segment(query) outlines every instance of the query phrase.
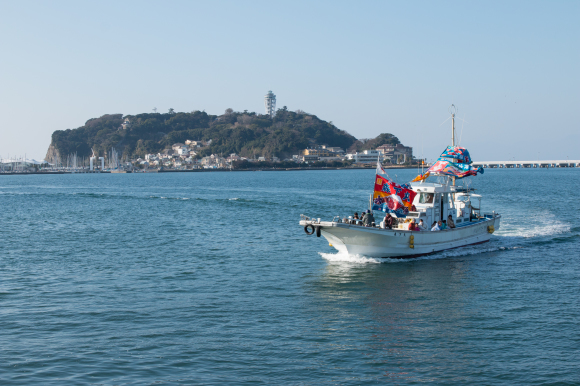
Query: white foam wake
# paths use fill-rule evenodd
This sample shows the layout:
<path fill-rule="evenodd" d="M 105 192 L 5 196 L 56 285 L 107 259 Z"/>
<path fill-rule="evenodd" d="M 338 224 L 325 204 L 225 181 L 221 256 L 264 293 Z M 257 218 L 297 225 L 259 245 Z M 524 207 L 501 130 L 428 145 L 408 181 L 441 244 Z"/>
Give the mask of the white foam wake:
<path fill-rule="evenodd" d="M 538 223 L 521 225 L 517 224 L 511 224 L 507 220 L 505 224 L 501 224 L 501 228 L 496 235 L 502 237 L 510 237 L 530 238 L 550 236 L 570 232 L 571 228 L 571 225 L 558 220 L 552 216 L 545 216 L 541 224 Z"/>
<path fill-rule="evenodd" d="M 356 256 L 342 251 L 335 254 L 319 252 L 320 255 L 326 260 L 331 263 L 339 265 L 377 264 L 402 263 L 408 263 L 420 260 L 431 260 L 449 257 L 449 255 L 441 253 L 437 253 L 411 258 L 375 258 L 357 254 Z"/>
<path fill-rule="evenodd" d="M 571 228 L 571 225 L 560 220 L 556 216 L 548 212 L 540 213 L 536 216 L 525 219 L 519 218 L 515 219 L 509 217 L 502 219 L 502 223 L 500 228 L 496 235 L 502 237 L 518 237 L 526 239 L 537 237 L 545 237 L 570 232 Z"/>
<path fill-rule="evenodd" d="M 368 264 L 370 263 L 375 264 L 382 263 L 381 259 L 374 258 L 368 257 L 361 255 L 353 255 L 349 254 L 345 251 L 340 251 L 335 254 L 319 252 L 319 253 L 323 258 L 332 263 L 345 264 Z"/>
<path fill-rule="evenodd" d="M 492 241 L 491 246 L 489 243 L 478 245 L 466 246 L 432 253 L 427 255 L 410 258 L 375 258 L 362 255 L 352 255 L 342 251 L 334 254 L 319 252 L 320 256 L 331 263 L 345 265 L 368 264 L 395 263 L 409 263 L 414 261 L 442 259 L 452 257 L 470 256 L 485 253 L 522 248 L 522 246 L 512 245 L 506 245 L 502 242 L 494 243 Z"/>
<path fill-rule="evenodd" d="M 447 250 L 441 251 L 429 256 L 437 256 L 437 258 L 456 257 L 477 255 L 479 254 L 495 252 L 523 248 L 522 246 L 514 245 L 509 244 L 511 243 L 498 242 L 494 242 L 493 240 L 488 243 L 478 245 L 466 246 Z"/>

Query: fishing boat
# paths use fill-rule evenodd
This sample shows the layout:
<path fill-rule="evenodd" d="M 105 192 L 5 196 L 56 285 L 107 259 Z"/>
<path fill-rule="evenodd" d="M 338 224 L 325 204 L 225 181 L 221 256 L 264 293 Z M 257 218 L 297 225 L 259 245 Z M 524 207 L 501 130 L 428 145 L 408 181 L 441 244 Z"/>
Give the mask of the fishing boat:
<path fill-rule="evenodd" d="M 336 216 L 330 221 L 321 221 L 301 214 L 300 224 L 306 233 L 325 237 L 329 244 L 339 251 L 354 255 L 360 255 L 377 258 L 413 258 L 449 249 L 488 242 L 495 231 L 499 229 L 501 216 L 498 212 L 482 212 L 482 196 L 474 193 L 474 189 L 465 184 L 458 184 L 463 178 L 483 173 L 483 168 L 471 166 L 472 160 L 467 149 L 455 145 L 455 110 L 451 110 L 451 119 L 452 133 L 451 143 L 432 166 L 409 183 L 400 185 L 390 179 L 378 160 L 374 192 L 370 198 L 370 210 L 372 214 L 385 213 L 385 220 L 381 222 L 365 223 Z M 453 227 L 432 231 L 432 223 L 448 220 Z M 422 230 L 416 226 L 422 219 L 425 226 Z M 388 216 L 392 216 L 392 220 L 387 222 Z M 390 227 L 384 225 L 388 223 L 394 224 Z"/>

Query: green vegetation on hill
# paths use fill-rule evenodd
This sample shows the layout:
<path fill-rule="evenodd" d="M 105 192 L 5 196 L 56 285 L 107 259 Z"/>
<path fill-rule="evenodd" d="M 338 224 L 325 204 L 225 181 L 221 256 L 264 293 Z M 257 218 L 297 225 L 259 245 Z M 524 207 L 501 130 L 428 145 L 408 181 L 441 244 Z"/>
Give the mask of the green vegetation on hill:
<path fill-rule="evenodd" d="M 85 125 L 76 129 L 60 130 L 53 133 L 50 151 L 55 151 L 62 157 L 76 152 L 78 156 L 85 157 L 91 155 L 93 148 L 98 155 L 106 155 L 112 147 L 129 158 L 160 152 L 175 143 L 182 143 L 188 140 L 212 140 L 210 146 L 201 150 L 201 156 L 216 154 L 227 155 L 233 153 L 246 157 L 260 156 L 286 158 L 306 148 L 321 145 L 362 150 L 385 143 L 399 143 L 398 139 L 391 134 L 382 134 L 375 139 L 362 144 L 351 135 L 337 128 L 330 122 L 323 121 L 314 115 L 301 112 L 290 112 L 285 107 L 279 110 L 273 119 L 266 115 L 245 112 L 234 112 L 229 108 L 224 115 L 217 116 L 198 111 L 187 113 L 176 113 L 171 109 L 169 113 L 149 113 L 125 116 L 121 114 L 112 114 L 88 120 Z M 120 127 L 127 117 L 131 123 L 127 130 Z"/>
<path fill-rule="evenodd" d="M 356 151 L 360 152 L 366 150 L 375 149 L 378 147 L 386 144 L 395 145 L 399 144 L 400 142 L 398 138 L 392 134 L 388 133 L 383 133 L 373 139 L 370 139 L 364 142 L 364 143 L 359 140 L 356 141 L 348 150 L 353 152 Z"/>
<path fill-rule="evenodd" d="M 99 118 L 89 119 L 83 126 L 76 129 L 58 130 L 53 133 L 51 145 L 63 156 L 75 153 L 84 157 L 92 154 L 91 147 L 96 147 L 96 150 L 105 149 L 110 152 L 111 144 L 117 144 L 119 135 L 115 133 L 122 122 L 122 114 L 112 114 L 110 115 L 105 115 Z"/>
<path fill-rule="evenodd" d="M 244 112 L 233 112 L 229 108 L 225 115 L 215 116 L 199 111 L 188 113 L 148 113 L 124 117 L 120 114 L 105 115 L 99 118 L 88 120 L 84 126 L 71 130 L 55 131 L 52 136 L 52 144 L 62 157 L 76 152 L 80 156 L 90 156 L 92 147 L 98 154 L 104 154 L 114 147 L 124 155 L 131 157 L 160 152 L 173 144 L 187 140 L 212 140 L 211 146 L 202 150 L 202 154 L 225 154 L 236 153 L 246 157 L 261 156 L 269 157 L 273 156 L 284 157 L 290 156 L 309 146 L 325 144 L 345 148 L 349 147 L 357 140 L 353 136 L 320 119 L 313 115 L 288 111 L 284 108 L 279 110 L 273 119 L 266 115 Z M 128 129 L 121 129 L 124 118 L 129 118 L 131 125 Z"/>

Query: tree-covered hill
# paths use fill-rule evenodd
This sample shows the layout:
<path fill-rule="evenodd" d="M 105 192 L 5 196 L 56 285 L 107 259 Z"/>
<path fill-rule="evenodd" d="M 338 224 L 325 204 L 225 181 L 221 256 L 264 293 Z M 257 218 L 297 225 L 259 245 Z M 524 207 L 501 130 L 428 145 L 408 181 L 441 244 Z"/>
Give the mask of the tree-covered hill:
<path fill-rule="evenodd" d="M 348 148 L 357 140 L 353 136 L 312 115 L 300 112 L 291 112 L 284 108 L 279 110 L 273 120 L 269 116 L 253 113 L 228 111 L 219 117 L 198 110 L 190 113 L 149 113 L 125 116 L 114 114 L 88 120 L 85 125 L 76 129 L 60 130 L 53 133 L 51 146 L 61 157 L 74 153 L 84 157 L 92 154 L 91 148 L 99 154 L 105 154 L 113 147 L 130 157 L 159 152 L 175 143 L 187 140 L 212 140 L 210 147 L 202 151 L 206 153 L 225 154 L 235 153 L 245 156 L 285 157 L 294 154 L 307 147 L 318 144 Z M 130 127 L 124 130 L 121 126 L 126 117 L 131 121 Z"/>
<path fill-rule="evenodd" d="M 64 157 L 75 152 L 81 158 L 92 154 L 91 148 L 99 155 L 105 155 L 114 147 L 118 152 L 130 158 L 158 152 L 171 147 L 172 144 L 192 140 L 212 140 L 210 146 L 201 151 L 201 155 L 235 153 L 247 157 L 261 156 L 286 158 L 308 147 L 325 145 L 344 148 L 367 148 L 351 135 L 337 128 L 330 122 L 326 122 L 311 114 L 288 111 L 285 107 L 278 110 L 274 118 L 250 112 L 235 112 L 229 109 L 221 116 L 210 115 L 202 111 L 196 111 L 189 113 L 175 112 L 171 109 L 168 113 L 147 113 L 135 115 L 110 114 L 88 120 L 85 125 L 75 129 L 54 131 L 48 154 Z M 131 123 L 127 129 L 122 128 L 122 123 L 127 117 Z M 387 138 L 380 139 L 399 142 L 392 134 L 386 134 Z"/>
<path fill-rule="evenodd" d="M 362 140 L 358 140 L 354 143 L 351 146 L 348 150 L 353 152 L 358 151 L 360 152 L 364 150 L 375 149 L 380 146 L 386 144 L 392 145 L 396 145 L 400 143 L 399 139 L 395 135 L 388 133 L 383 133 L 373 139 L 366 140 L 363 142 Z"/>

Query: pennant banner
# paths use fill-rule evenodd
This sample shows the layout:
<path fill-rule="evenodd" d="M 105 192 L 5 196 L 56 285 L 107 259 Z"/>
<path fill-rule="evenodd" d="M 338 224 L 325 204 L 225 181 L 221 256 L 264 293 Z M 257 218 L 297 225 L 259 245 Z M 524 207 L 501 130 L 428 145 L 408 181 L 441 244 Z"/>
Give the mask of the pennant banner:
<path fill-rule="evenodd" d="M 376 175 L 382 174 L 386 175 L 387 174 L 382 166 L 380 162 L 380 156 L 377 160 Z"/>
<path fill-rule="evenodd" d="M 479 173 L 483 174 L 485 170 L 481 167 L 476 168 L 468 164 L 462 163 L 454 163 L 440 157 L 437 162 L 428 169 L 426 174 L 429 173 L 452 176 L 458 178 L 462 178 L 470 176 L 475 176 Z"/>
<path fill-rule="evenodd" d="M 400 185 L 383 177 L 376 175 L 375 187 L 374 192 L 372 210 L 378 210 L 387 213 L 393 213 L 398 217 L 406 217 L 414 199 L 416 194 L 408 184 Z"/>
<path fill-rule="evenodd" d="M 438 160 L 428 169 L 425 175 L 431 174 L 452 176 L 458 178 L 462 178 L 470 176 L 475 176 L 479 173 L 483 174 L 484 170 L 481 166 L 477 168 L 470 165 L 472 161 L 468 150 L 462 147 L 454 146 L 448 146 L 440 156 Z"/>
<path fill-rule="evenodd" d="M 467 149 L 457 146 L 448 146 L 440 156 L 440 158 L 448 158 L 455 159 L 454 163 L 458 163 L 471 164 L 472 160 L 469 153 Z"/>

